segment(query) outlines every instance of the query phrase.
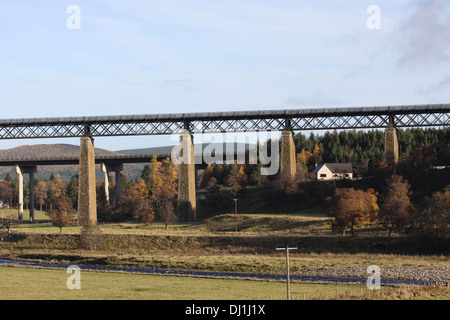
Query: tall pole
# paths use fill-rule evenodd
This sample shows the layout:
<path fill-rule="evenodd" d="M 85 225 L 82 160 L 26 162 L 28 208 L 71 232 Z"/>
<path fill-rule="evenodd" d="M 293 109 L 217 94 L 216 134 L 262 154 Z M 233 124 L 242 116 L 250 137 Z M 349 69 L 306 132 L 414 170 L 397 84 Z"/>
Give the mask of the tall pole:
<path fill-rule="evenodd" d="M 286 259 L 287 277 L 287 300 L 290 300 L 290 276 L 289 257 L 289 250 L 297 250 L 297 247 L 288 247 L 284 248 L 276 248 L 276 250 L 285 250 L 286 252 Z"/>
<path fill-rule="evenodd" d="M 29 172 L 29 176 L 30 182 L 29 180 L 30 199 L 30 205 L 29 214 L 30 214 L 29 218 L 31 222 L 35 222 L 35 216 L 34 218 L 35 208 L 35 183 L 34 179 L 35 173 L 32 171 Z"/>
<path fill-rule="evenodd" d="M 237 201 L 238 199 L 237 198 L 232 200 L 236 201 L 235 202 L 235 233 L 237 233 Z"/>

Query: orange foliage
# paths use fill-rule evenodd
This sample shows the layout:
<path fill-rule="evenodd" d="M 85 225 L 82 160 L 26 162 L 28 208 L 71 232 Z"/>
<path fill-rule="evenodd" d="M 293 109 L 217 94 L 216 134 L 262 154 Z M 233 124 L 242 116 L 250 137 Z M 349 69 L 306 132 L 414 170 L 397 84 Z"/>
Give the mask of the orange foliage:
<path fill-rule="evenodd" d="M 332 206 L 330 212 L 334 216 L 335 220 L 332 227 L 344 234 L 347 227 L 350 227 L 352 235 L 354 235 L 354 228 L 360 224 L 374 218 L 378 214 L 379 208 L 377 204 L 377 194 L 373 189 L 369 189 L 365 192 L 361 190 L 356 190 L 352 188 L 343 188 L 339 189 L 335 189 Z"/>

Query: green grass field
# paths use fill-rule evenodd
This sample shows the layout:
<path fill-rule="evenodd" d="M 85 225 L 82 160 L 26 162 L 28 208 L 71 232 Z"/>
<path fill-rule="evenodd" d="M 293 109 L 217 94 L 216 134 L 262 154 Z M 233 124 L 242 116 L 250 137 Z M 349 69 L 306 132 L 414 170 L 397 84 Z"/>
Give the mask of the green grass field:
<path fill-rule="evenodd" d="M 282 282 L 199 278 L 193 277 L 164 276 L 103 272 L 81 271 L 81 289 L 68 290 L 66 283 L 69 275 L 65 270 L 55 269 L 51 270 L 34 268 L 10 267 L 0 267 L 0 299 L 87 299 L 91 300 L 100 299 L 104 300 L 113 299 L 188 300 L 192 299 L 211 300 L 252 300 L 286 299 L 286 284 Z M 340 285 L 291 283 L 291 294 L 293 298 L 303 299 L 303 293 L 307 299 L 322 296 L 333 296 L 337 294 L 343 294 L 351 290 L 355 293 L 365 292 L 362 285 Z"/>
<path fill-rule="evenodd" d="M 0 300 L 104 300 L 241 300 L 279 300 L 286 299 L 286 283 L 279 281 L 266 281 L 219 279 L 173 276 L 165 276 L 103 272 L 81 271 L 81 289 L 67 289 L 67 280 L 70 275 L 65 270 L 15 267 L 9 267 L 1 266 L 0 271 Z M 450 299 L 450 288 L 422 287 L 409 288 L 405 287 L 385 287 L 381 290 L 367 291 L 365 285 L 349 284 L 322 284 L 300 283 L 292 282 L 290 288 L 291 300 L 332 299 L 421 299 L 446 300 Z"/>

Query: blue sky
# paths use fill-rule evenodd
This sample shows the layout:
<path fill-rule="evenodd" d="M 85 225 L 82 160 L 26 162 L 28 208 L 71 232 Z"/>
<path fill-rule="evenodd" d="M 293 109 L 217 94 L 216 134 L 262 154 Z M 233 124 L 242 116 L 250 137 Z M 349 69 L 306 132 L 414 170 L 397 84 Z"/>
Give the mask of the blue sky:
<path fill-rule="evenodd" d="M 0 1 L 0 110 L 2 119 L 44 117 L 255 110 L 439 103 L 450 103 L 450 2 L 446 0 L 381 1 L 347 0 L 267 1 L 263 0 L 191 1 L 171 0 L 167 1 L 137 0 L 119 1 L 95 0 L 83 1 L 79 0 L 29 1 Z M 96 146 L 114 150 L 172 144 L 169 137 L 128 137 L 124 138 L 96 138 Z M 0 150 L 24 144 L 47 143 L 78 143 L 77 139 L 55 139 L 51 140 L 0 141 Z M 370 5 L 377 5 L 381 11 L 381 29 L 369 30 L 366 23 L 371 14 L 366 11 Z M 72 30 L 65 25 L 70 15 L 66 11 L 69 5 L 79 6 L 81 28 Z"/>

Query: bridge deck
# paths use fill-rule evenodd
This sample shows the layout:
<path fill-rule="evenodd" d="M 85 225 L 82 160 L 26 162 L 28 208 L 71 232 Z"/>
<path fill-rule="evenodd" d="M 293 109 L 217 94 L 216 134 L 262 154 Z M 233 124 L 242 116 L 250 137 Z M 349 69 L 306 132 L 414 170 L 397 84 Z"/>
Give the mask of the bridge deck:
<path fill-rule="evenodd" d="M 231 112 L 192 113 L 140 115 L 103 116 L 85 117 L 65 117 L 0 120 L 0 139 L 20 139 L 95 136 L 159 135 L 175 134 L 187 130 L 192 133 L 247 132 L 293 130 L 321 130 L 371 128 L 382 128 L 391 125 L 404 127 L 450 126 L 450 104 L 431 104 L 429 105 L 397 106 L 342 108 L 328 108 L 285 110 L 270 110 Z"/>
<path fill-rule="evenodd" d="M 0 158 L 0 166 L 27 166 L 50 165 L 79 165 L 79 156 L 74 157 L 52 157 L 30 158 Z M 106 156 L 96 156 L 95 161 L 96 164 L 114 164 L 137 163 L 149 163 L 152 159 L 154 155 L 150 154 L 148 155 L 128 155 Z M 216 157 L 227 157 L 247 154 L 247 152 L 226 152 L 222 153 L 218 153 Z M 171 158 L 172 154 L 156 154 L 157 158 L 159 161 L 166 158 Z M 203 154 L 199 153 L 194 154 L 195 159 L 195 163 L 201 163 Z M 211 156 L 216 156 L 214 152 Z"/>

